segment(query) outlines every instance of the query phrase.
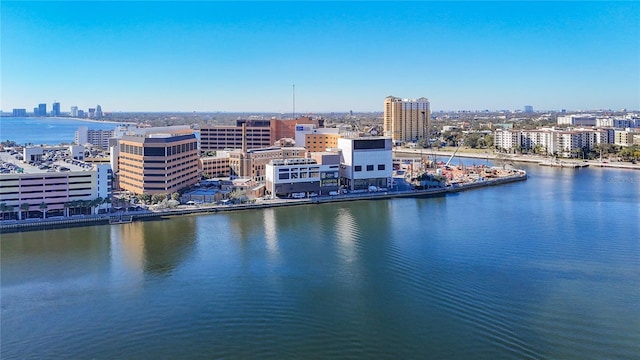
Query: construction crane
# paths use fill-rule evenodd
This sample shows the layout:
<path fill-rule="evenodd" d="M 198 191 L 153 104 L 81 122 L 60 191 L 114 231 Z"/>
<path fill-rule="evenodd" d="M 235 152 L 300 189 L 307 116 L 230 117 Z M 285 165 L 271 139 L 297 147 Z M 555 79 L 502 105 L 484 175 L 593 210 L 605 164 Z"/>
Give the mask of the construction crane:
<path fill-rule="evenodd" d="M 445 167 L 449 166 L 449 165 L 451 161 L 454 157 L 459 149 L 461 145 L 459 144 L 454 152 L 448 160 L 445 165 Z"/>

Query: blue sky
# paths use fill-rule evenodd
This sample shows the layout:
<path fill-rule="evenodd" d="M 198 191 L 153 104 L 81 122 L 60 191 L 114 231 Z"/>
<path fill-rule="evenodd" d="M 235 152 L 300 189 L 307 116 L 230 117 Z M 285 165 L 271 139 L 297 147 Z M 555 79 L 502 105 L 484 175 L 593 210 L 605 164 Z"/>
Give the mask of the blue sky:
<path fill-rule="evenodd" d="M 83 109 L 100 104 L 104 111 L 219 111 L 292 112 L 292 87 L 295 83 L 296 112 L 352 111 L 380 111 L 387 95 L 409 98 L 428 97 L 434 110 L 519 109 L 531 104 L 536 109 L 640 109 L 640 2 L 361 2 L 91 2 L 1 2 L 1 109 L 24 108 L 30 110 L 40 102 L 60 101 L 63 112 L 74 104 Z"/>

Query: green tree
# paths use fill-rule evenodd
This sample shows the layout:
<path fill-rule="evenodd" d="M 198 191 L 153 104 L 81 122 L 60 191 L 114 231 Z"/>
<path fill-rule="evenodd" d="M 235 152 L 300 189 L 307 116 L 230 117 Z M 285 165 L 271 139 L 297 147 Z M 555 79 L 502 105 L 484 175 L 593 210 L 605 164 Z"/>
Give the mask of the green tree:
<path fill-rule="evenodd" d="M 171 198 L 172 200 L 176 200 L 176 201 L 180 199 L 180 194 L 177 192 L 175 192 L 171 194 Z"/>
<path fill-rule="evenodd" d="M 417 146 L 418 147 L 423 148 L 427 148 L 429 144 L 428 139 L 422 138 L 423 139 L 419 139 L 416 144 Z"/>
<path fill-rule="evenodd" d="M 493 147 L 494 145 L 494 136 L 491 134 L 487 134 L 489 135 L 485 135 L 484 138 L 485 146 L 489 148 Z"/>
<path fill-rule="evenodd" d="M 46 213 L 48 208 L 48 204 L 44 201 L 39 204 L 39 208 L 43 215 L 43 219 L 46 219 Z"/>
<path fill-rule="evenodd" d="M 71 206 L 71 202 L 65 202 L 63 206 L 64 206 L 65 216 L 68 217 L 69 215 L 69 210 Z"/>
<path fill-rule="evenodd" d="M 2 220 L 4 220 L 5 216 L 4 216 L 6 211 L 7 212 L 9 207 L 8 207 L 6 203 L 2 202 L 4 203 L 0 203 L 0 213 L 2 213 Z"/>
<path fill-rule="evenodd" d="M 145 193 L 139 195 L 139 198 L 142 202 L 147 204 L 151 202 L 152 198 L 153 197 L 149 194 Z"/>
<path fill-rule="evenodd" d="M 165 194 L 155 194 L 151 196 L 151 200 L 153 204 L 156 204 L 161 202 L 167 198 L 167 195 Z"/>
<path fill-rule="evenodd" d="M 578 147 L 579 148 L 574 148 L 571 150 L 572 156 L 572 157 L 576 157 L 576 158 L 580 157 L 583 153 L 583 149 Z"/>
<path fill-rule="evenodd" d="M 110 212 L 111 206 L 112 201 L 110 197 L 105 197 L 103 200 L 103 204 L 106 204 L 107 206 L 106 208 L 107 212 Z"/>
<path fill-rule="evenodd" d="M 480 134 L 476 133 L 472 133 L 467 135 L 464 139 L 464 145 L 470 147 L 474 149 L 478 147 L 479 145 L 479 141 L 481 137 Z"/>
<path fill-rule="evenodd" d="M 22 221 L 22 211 L 26 212 L 26 218 L 28 218 L 28 212 L 30 208 L 30 204 L 28 203 L 22 203 L 20 206 L 21 213 L 20 214 L 20 218 Z"/>

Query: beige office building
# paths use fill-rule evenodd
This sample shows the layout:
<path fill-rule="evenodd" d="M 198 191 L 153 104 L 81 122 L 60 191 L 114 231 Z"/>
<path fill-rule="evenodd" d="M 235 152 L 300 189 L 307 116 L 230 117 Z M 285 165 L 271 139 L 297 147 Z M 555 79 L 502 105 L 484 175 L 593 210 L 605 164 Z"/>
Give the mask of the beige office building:
<path fill-rule="evenodd" d="M 310 152 L 323 152 L 330 148 L 338 148 L 338 140 L 342 135 L 335 133 L 312 133 L 305 135 L 305 148 Z"/>
<path fill-rule="evenodd" d="M 196 137 L 192 129 L 187 126 L 172 126 L 168 127 L 148 128 L 136 129 L 125 134 L 119 141 L 118 176 L 120 189 L 130 191 L 136 194 L 169 194 L 197 183 L 200 178 L 200 163 Z"/>
<path fill-rule="evenodd" d="M 423 97 L 418 99 L 404 99 L 391 96 L 385 98 L 383 123 L 384 135 L 390 137 L 394 143 L 401 142 L 413 142 L 422 139 L 428 139 L 431 113 L 429 100 Z"/>
<path fill-rule="evenodd" d="M 300 147 L 269 147 L 271 148 L 253 149 L 244 151 L 240 150 L 234 150 L 229 153 L 229 165 L 232 178 L 238 178 L 251 179 L 257 182 L 261 182 L 265 181 L 266 170 L 266 166 L 271 160 L 278 159 L 305 158 L 307 154 L 307 149 Z"/>

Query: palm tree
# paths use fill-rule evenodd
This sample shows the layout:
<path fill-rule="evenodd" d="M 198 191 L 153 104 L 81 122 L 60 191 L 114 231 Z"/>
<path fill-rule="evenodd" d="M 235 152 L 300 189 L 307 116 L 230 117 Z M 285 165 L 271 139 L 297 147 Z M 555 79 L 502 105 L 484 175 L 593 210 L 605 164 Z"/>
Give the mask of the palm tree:
<path fill-rule="evenodd" d="M 28 214 L 29 208 L 30 210 L 30 204 L 28 203 L 22 203 L 20 206 L 20 211 L 21 209 L 20 216 L 20 220 L 22 220 L 22 211 L 28 212 L 25 214 L 28 219 Z"/>
<path fill-rule="evenodd" d="M 46 211 L 47 213 L 48 204 L 47 203 L 43 201 L 44 202 L 40 203 L 39 208 L 42 212 L 43 214 L 43 219 L 46 219 Z"/>
<path fill-rule="evenodd" d="M 0 203 L 0 212 L 2 215 L 2 220 L 4 220 L 4 215 L 7 210 L 8 212 L 8 207 L 6 203 L 2 202 L 4 203 Z"/>
<path fill-rule="evenodd" d="M 2 220 L 6 219 L 5 218 L 5 213 L 14 211 L 13 210 L 13 206 L 7 204 L 3 202 L 4 203 L 0 203 L 0 212 L 2 215 Z"/>
<path fill-rule="evenodd" d="M 82 200 L 83 210 L 83 214 L 87 215 L 91 215 L 92 211 L 92 205 L 94 200 L 84 200 L 83 202 Z"/>
<path fill-rule="evenodd" d="M 105 197 L 103 200 L 103 204 L 107 204 L 106 211 L 108 213 L 110 212 L 111 204 L 111 198 L 109 197 Z"/>
<path fill-rule="evenodd" d="M 65 217 L 69 217 L 69 208 L 71 208 L 72 204 L 71 202 L 65 202 L 64 205 L 65 213 Z"/>

